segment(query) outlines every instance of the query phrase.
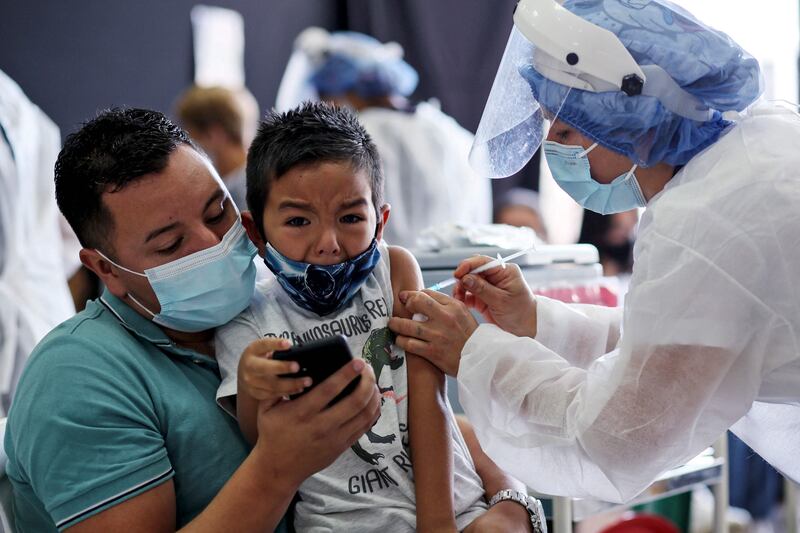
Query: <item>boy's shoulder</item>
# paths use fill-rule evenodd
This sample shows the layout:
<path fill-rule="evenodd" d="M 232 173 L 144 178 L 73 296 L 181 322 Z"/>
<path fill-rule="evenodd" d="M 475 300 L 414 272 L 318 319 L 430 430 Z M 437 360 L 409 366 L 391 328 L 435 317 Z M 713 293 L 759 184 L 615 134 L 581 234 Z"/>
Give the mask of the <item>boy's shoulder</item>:
<path fill-rule="evenodd" d="M 390 268 L 390 275 L 393 292 L 397 293 L 402 290 L 416 290 L 422 288 L 422 277 L 419 265 L 412 253 L 403 247 L 397 246 L 387 245 Z"/>

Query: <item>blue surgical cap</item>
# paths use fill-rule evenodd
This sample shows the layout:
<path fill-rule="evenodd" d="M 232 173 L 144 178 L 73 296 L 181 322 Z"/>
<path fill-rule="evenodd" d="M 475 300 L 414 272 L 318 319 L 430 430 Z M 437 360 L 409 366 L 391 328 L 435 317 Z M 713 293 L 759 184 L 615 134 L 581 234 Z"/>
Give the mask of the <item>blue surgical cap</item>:
<path fill-rule="evenodd" d="M 319 94 L 335 96 L 352 91 L 365 98 L 371 98 L 398 94 L 406 97 L 414 91 L 418 83 L 418 73 L 401 58 L 386 58 L 377 53 L 383 46 L 381 42 L 369 36 L 355 32 L 336 32 L 331 35 L 341 42 L 346 39 L 350 39 L 362 49 L 374 48 L 376 52 L 374 57 L 350 54 L 345 51 L 331 51 L 313 74 L 311 81 Z"/>
<path fill-rule="evenodd" d="M 543 76 L 531 66 L 524 66 L 520 72 L 530 84 L 535 97 L 545 109 L 556 110 L 564 99 L 557 117 L 597 143 L 627 156 L 640 166 L 651 166 L 662 161 L 677 166 L 686 163 L 695 155 L 716 141 L 730 122 L 722 118 L 722 113 L 730 110 L 741 111 L 756 100 L 763 90 L 758 62 L 728 36 L 703 24 L 686 11 L 664 0 L 565 0 L 564 7 L 582 18 L 614 33 L 639 65 L 659 65 L 684 89 L 713 111 L 710 120 L 698 122 L 670 112 L 656 97 L 643 95 L 629 96 L 620 91 L 594 92 L 572 88 L 564 100 L 565 88 Z"/>

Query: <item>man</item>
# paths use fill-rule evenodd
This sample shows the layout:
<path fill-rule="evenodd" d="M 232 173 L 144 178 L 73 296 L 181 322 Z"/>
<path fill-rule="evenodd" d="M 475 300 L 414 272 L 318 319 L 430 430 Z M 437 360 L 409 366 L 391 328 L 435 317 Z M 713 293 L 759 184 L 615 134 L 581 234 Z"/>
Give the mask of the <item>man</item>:
<path fill-rule="evenodd" d="M 179 99 L 176 109 L 178 119 L 194 141 L 206 152 L 231 193 L 231 197 L 240 209 L 246 209 L 245 195 L 246 189 L 245 169 L 247 150 L 255 135 L 260 114 L 257 102 L 251 93 L 245 88 L 235 89 L 220 87 L 205 87 L 191 86 Z"/>
<path fill-rule="evenodd" d="M 275 529 L 302 480 L 330 463 L 368 429 L 378 416 L 380 402 L 372 371 L 359 360 L 347 366 L 306 395 L 258 414 L 259 434 L 270 436 L 248 451 L 234 420 L 214 405 L 219 376 L 212 343 L 213 329 L 243 309 L 254 289 L 253 250 L 240 228 L 240 217 L 215 170 L 184 133 L 158 112 L 131 109 L 106 111 L 68 138 L 56 164 L 56 195 L 61 210 L 82 242 L 81 261 L 107 286 L 104 294 L 83 311 L 54 330 L 37 346 L 22 377 L 9 417 L 4 447 L 8 457 L 7 473 L 14 487 L 15 517 L 21 531 L 176 531 L 224 531 L 266 531 Z M 359 373 L 362 381 L 354 392 L 329 410 L 325 406 Z M 268 355 L 275 348 L 276 341 L 266 339 L 248 347 Z"/>

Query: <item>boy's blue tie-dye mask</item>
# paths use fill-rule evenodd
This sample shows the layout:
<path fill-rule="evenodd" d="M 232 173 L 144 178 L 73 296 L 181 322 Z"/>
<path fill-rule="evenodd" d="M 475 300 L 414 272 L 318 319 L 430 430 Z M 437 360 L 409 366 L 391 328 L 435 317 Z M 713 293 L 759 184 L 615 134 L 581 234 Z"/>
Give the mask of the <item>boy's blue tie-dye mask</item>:
<path fill-rule="evenodd" d="M 373 239 L 369 247 L 362 253 L 341 263 L 330 265 L 316 265 L 289 259 L 276 250 L 270 243 L 266 243 L 264 260 L 268 268 L 272 271 L 283 288 L 297 305 L 315 313 L 320 316 L 325 316 L 346 306 L 352 299 L 379 262 L 381 255 L 377 245 L 377 240 Z"/>

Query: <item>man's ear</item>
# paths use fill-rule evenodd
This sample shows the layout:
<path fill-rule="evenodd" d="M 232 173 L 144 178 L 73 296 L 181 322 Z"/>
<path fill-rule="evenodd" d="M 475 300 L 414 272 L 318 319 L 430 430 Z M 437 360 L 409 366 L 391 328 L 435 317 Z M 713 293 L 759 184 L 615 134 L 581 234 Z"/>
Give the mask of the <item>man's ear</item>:
<path fill-rule="evenodd" d="M 122 282 L 119 276 L 112 270 L 113 265 L 98 252 L 94 249 L 82 248 L 79 253 L 79 257 L 83 265 L 88 269 L 95 273 L 101 281 L 113 295 L 121 299 L 127 295 L 127 288 Z"/>
<path fill-rule="evenodd" d="M 381 207 L 379 211 L 378 222 L 378 227 L 376 233 L 376 240 L 380 241 L 381 240 L 387 223 L 390 215 L 391 208 L 390 204 L 386 203 Z"/>
<path fill-rule="evenodd" d="M 242 222 L 249 238 L 258 249 L 259 256 L 264 258 L 265 252 L 265 242 L 262 236 L 262 234 L 255 221 L 250 211 L 243 211 L 241 214 Z"/>

